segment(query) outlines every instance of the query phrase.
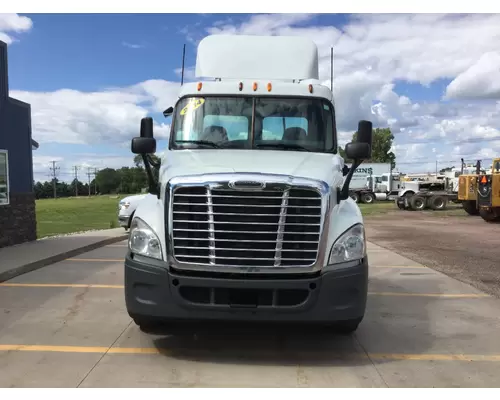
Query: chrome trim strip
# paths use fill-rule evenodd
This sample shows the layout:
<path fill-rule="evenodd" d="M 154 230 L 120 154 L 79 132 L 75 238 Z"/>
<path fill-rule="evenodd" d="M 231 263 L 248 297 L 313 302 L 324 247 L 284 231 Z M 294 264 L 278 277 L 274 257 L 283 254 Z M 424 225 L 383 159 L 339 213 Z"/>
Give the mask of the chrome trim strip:
<path fill-rule="evenodd" d="M 276 247 L 274 259 L 274 267 L 281 267 L 281 253 L 283 245 L 285 227 L 287 211 L 289 192 L 289 190 L 285 190 L 282 200 L 278 225 L 278 230 L 276 243 Z"/>
<path fill-rule="evenodd" d="M 213 209 L 211 188 L 207 188 L 206 191 L 208 210 L 207 214 L 209 223 L 209 231 L 208 235 L 209 241 L 209 257 L 211 265 L 215 265 L 215 235 L 214 231 L 215 227 L 214 224 Z"/>

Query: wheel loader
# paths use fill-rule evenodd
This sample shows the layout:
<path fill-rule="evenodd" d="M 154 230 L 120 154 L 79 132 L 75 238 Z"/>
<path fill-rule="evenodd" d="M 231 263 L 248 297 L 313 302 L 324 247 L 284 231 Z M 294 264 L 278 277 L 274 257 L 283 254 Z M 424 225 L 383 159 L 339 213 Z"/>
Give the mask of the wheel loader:
<path fill-rule="evenodd" d="M 460 175 L 459 179 L 458 194 L 458 200 L 461 202 L 464 209 L 469 215 L 480 215 L 486 222 L 500 222 L 500 158 L 493 159 L 491 173 L 481 169 L 479 160 L 476 165 L 476 174 L 468 174 Z"/>
<path fill-rule="evenodd" d="M 461 202 L 463 209 L 470 215 L 479 215 L 479 211 L 477 203 L 477 181 L 478 177 L 481 173 L 481 164 L 479 159 L 476 164 L 476 174 L 460 174 L 458 182 L 458 201 Z M 462 158 L 462 171 L 464 164 Z"/>
<path fill-rule="evenodd" d="M 500 158 L 498 158 L 493 160 L 491 173 L 487 174 L 480 174 L 477 179 L 477 204 L 480 216 L 487 222 L 500 222 Z"/>

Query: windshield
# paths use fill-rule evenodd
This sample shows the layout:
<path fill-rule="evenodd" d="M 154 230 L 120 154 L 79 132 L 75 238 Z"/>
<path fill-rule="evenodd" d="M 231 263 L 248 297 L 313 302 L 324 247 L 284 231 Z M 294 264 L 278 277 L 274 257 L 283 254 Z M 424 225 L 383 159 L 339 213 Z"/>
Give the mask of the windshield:
<path fill-rule="evenodd" d="M 326 100 L 310 98 L 233 97 L 232 97 L 194 97 L 181 99 L 177 105 L 174 116 L 171 140 L 171 149 L 199 148 L 244 149 L 268 149 L 331 152 L 336 148 L 336 140 L 333 107 Z"/>

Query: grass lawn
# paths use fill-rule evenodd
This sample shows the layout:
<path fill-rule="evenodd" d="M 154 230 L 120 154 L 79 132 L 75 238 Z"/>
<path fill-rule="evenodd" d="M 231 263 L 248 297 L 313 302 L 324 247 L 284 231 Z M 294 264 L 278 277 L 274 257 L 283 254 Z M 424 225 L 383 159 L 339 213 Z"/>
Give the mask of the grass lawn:
<path fill-rule="evenodd" d="M 55 235 L 89 230 L 114 228 L 118 227 L 117 218 L 117 209 L 118 203 L 124 196 L 107 196 L 48 199 L 36 200 L 37 224 L 37 230 L 38 238 Z M 399 210 L 393 201 L 377 201 L 372 204 L 359 204 L 362 214 L 367 218 L 379 216 L 391 212 L 400 212 L 402 217 L 412 211 L 405 211 Z M 430 210 L 423 211 L 424 214 L 443 217 L 448 216 L 467 216 L 461 206 L 450 203 L 447 210 L 437 212 Z"/>
<path fill-rule="evenodd" d="M 36 200 L 37 226 L 37 232 L 38 238 L 60 234 L 89 230 L 114 228 L 118 227 L 117 218 L 118 203 L 120 199 L 127 196 L 108 196 L 59 198 L 55 199 L 44 199 Z"/>

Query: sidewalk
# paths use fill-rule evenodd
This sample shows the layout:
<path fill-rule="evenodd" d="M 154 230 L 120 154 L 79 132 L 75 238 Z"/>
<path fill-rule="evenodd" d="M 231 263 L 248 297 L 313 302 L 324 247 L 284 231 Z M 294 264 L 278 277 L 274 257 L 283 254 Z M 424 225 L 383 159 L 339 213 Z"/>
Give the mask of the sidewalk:
<path fill-rule="evenodd" d="M 128 233 L 122 228 L 86 232 L 71 235 L 40 239 L 38 240 L 0 249 L 0 283 L 15 277 L 51 264 L 106 245 L 124 240 L 128 237 Z"/>

